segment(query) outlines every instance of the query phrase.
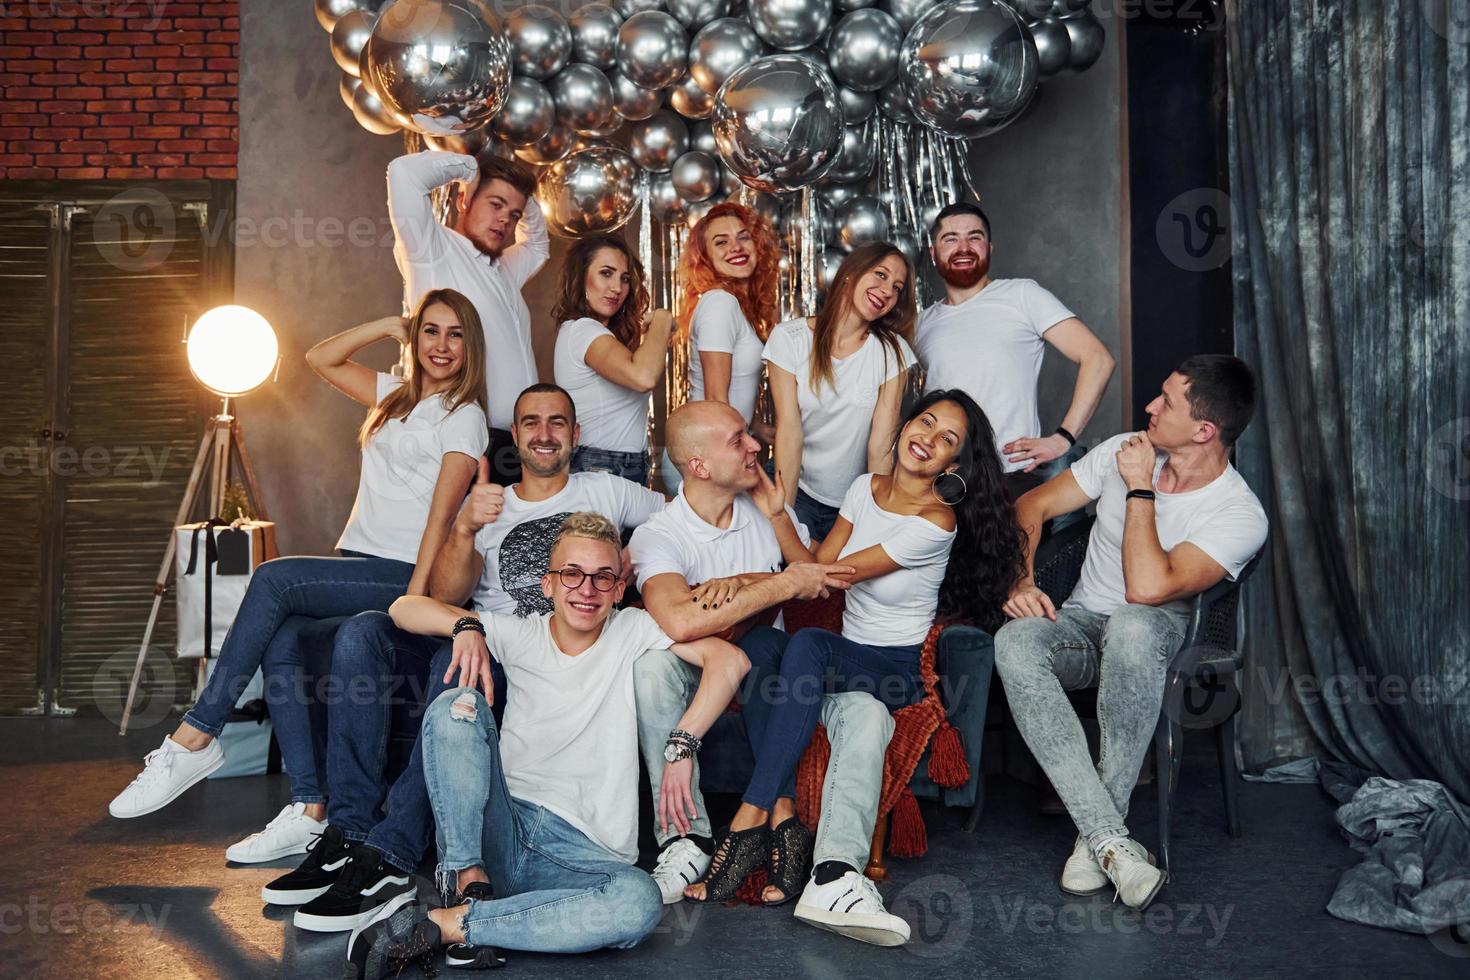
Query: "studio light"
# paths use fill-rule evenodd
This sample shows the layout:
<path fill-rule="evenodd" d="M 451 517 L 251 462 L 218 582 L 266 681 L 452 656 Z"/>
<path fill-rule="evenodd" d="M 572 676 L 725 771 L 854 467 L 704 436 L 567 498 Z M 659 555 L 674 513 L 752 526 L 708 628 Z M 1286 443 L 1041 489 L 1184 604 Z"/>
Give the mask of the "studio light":
<path fill-rule="evenodd" d="M 279 348 L 274 329 L 260 314 L 244 306 L 226 305 L 209 310 L 196 321 L 187 336 L 187 355 L 190 371 L 202 385 L 218 395 L 228 398 L 245 394 L 265 382 L 275 370 L 279 360 Z"/>

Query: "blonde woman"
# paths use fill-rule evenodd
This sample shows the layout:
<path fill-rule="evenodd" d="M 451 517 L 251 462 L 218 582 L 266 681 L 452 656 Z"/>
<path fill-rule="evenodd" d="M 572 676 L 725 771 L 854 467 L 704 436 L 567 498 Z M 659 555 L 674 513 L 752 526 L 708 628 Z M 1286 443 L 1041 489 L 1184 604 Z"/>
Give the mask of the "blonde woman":
<path fill-rule="evenodd" d="M 363 456 L 357 499 L 337 546 L 343 557 L 285 557 L 258 567 L 222 647 L 209 683 L 177 729 L 146 757 L 144 770 L 108 807 L 113 817 L 138 817 L 162 808 L 225 762 L 218 735 L 243 689 L 259 667 L 265 669 L 267 701 L 292 789 L 292 801 L 264 830 L 227 849 L 227 859 L 243 863 L 262 862 L 305 851 L 309 842 L 325 828 L 324 781 L 315 758 L 306 701 L 300 690 L 301 660 L 296 641 L 301 627 L 315 620 L 384 609 L 402 594 L 426 594 L 430 563 L 474 477 L 488 438 L 484 401 L 485 355 L 483 332 L 473 305 L 453 289 L 427 293 L 411 319 L 388 317 L 358 326 L 323 341 L 307 352 L 308 365 L 329 384 L 370 409 L 358 437 Z M 356 352 L 385 339 L 396 339 L 413 353 L 404 379 L 377 372 L 350 359 Z"/>

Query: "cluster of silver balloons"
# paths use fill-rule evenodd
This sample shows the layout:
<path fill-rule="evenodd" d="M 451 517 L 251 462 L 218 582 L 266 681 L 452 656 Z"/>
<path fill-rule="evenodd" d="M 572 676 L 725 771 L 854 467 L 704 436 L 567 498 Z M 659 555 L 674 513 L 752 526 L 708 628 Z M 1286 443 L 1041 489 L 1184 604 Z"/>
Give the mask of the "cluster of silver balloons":
<path fill-rule="evenodd" d="M 946 136 L 967 139 L 991 134 L 1020 116 L 1044 79 L 1087 68 L 1100 56 L 1104 31 L 1084 0 L 613 0 L 583 4 L 567 16 L 544 4 L 492 4 L 491 0 L 314 0 L 317 21 L 331 34 L 331 52 L 342 71 L 341 94 L 362 126 L 375 133 L 419 132 L 430 145 L 510 155 L 546 168 L 538 195 L 576 208 L 551 224 L 569 235 L 617 227 L 633 213 L 627 173 L 646 172 L 653 212 L 663 221 L 691 219 L 744 185 L 771 195 L 819 184 L 824 190 L 819 221 L 844 246 L 894 234 L 871 197 L 856 193 L 880 163 L 871 120 L 879 112 L 894 125 L 924 125 Z M 588 198 L 595 185 L 605 198 Z"/>

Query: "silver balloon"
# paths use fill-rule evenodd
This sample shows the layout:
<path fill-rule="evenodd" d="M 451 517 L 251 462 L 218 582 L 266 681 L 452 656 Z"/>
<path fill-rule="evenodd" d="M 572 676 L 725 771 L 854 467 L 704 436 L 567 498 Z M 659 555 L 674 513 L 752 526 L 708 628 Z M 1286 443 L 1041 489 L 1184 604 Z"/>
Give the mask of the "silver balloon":
<path fill-rule="evenodd" d="M 723 18 L 707 24 L 695 35 L 689 50 L 689 73 L 706 92 L 714 94 L 736 68 L 760 56 L 765 47 L 748 22 L 742 19 Z"/>
<path fill-rule="evenodd" d="M 650 205 L 653 217 L 660 222 L 669 223 L 682 222 L 685 218 L 687 203 L 674 187 L 670 173 L 651 173 L 649 179 Z"/>
<path fill-rule="evenodd" d="M 571 56 L 573 40 L 571 30 L 566 20 L 555 9 L 539 4 L 527 4 L 515 8 L 504 18 L 505 30 L 512 46 L 515 73 L 538 79 L 548 79 L 560 71 L 568 62 Z"/>
<path fill-rule="evenodd" d="M 645 88 L 659 89 L 671 84 L 684 74 L 687 67 L 689 40 L 684 28 L 669 14 L 657 10 L 637 13 L 627 19 L 620 28 L 617 49 L 618 68 L 632 82 Z"/>
<path fill-rule="evenodd" d="M 739 193 L 744 186 L 737 175 L 720 161 L 720 168 L 721 176 L 719 194 L 724 197 L 730 197 Z M 717 150 L 715 154 L 718 160 Z"/>
<path fill-rule="evenodd" d="M 682 119 L 674 112 L 662 110 L 650 118 L 633 123 L 630 129 L 630 148 L 634 160 L 644 168 L 653 171 L 669 171 L 676 160 L 687 152 L 689 147 L 688 130 Z"/>
<path fill-rule="evenodd" d="M 846 128 L 839 153 L 826 175 L 831 180 L 846 182 L 863 182 L 871 176 L 877 159 L 877 151 L 876 140 L 862 127 L 850 127 Z"/>
<path fill-rule="evenodd" d="M 727 80 L 717 96 L 713 127 L 723 160 L 749 186 L 770 192 L 794 190 L 819 178 L 831 164 L 840 149 L 843 132 L 842 112 L 831 76 L 808 61 L 793 55 L 772 55 L 742 66 Z"/>
<path fill-rule="evenodd" d="M 1014 9 L 999 0 L 952 0 L 925 13 L 906 38 L 901 59 L 901 77 L 908 92 L 910 107 L 921 122 L 949 136 L 971 139 L 992 134 L 1019 117 L 1035 93 L 1038 70 L 1037 48 L 1029 30 Z"/>
<path fill-rule="evenodd" d="M 352 111 L 355 118 L 363 128 L 374 134 L 385 135 L 398 132 L 401 128 L 396 118 L 381 99 L 365 86 L 360 85 L 353 96 Z"/>
<path fill-rule="evenodd" d="M 577 130 L 578 136 L 585 141 L 592 142 L 607 143 L 613 145 L 626 145 L 626 138 L 617 138 L 621 135 L 625 136 L 626 121 L 615 111 L 609 114 L 609 120 L 603 127 Z"/>
<path fill-rule="evenodd" d="M 576 136 L 572 131 L 560 123 L 555 123 L 544 137 L 529 146 L 517 148 L 515 153 L 518 158 L 526 162 L 538 165 L 551 164 L 564 158 L 572 151 Z"/>
<path fill-rule="evenodd" d="M 775 227 L 780 221 L 783 209 L 779 198 L 772 194 L 757 191 L 754 196 L 752 207 L 761 214 Z"/>
<path fill-rule="evenodd" d="M 837 230 L 838 239 L 843 249 L 850 251 L 858 246 L 887 240 L 890 232 L 888 221 L 881 202 L 876 197 L 856 196 L 842 204 L 835 212 L 834 220 Z"/>
<path fill-rule="evenodd" d="M 915 124 L 919 122 L 909 107 L 908 94 L 902 81 L 896 81 L 880 91 L 877 96 L 877 106 L 884 116 L 900 123 Z"/>
<path fill-rule="evenodd" d="M 698 202 L 686 203 L 685 214 L 685 223 L 692 230 L 718 202 L 712 198 Z"/>
<path fill-rule="evenodd" d="M 913 235 L 903 231 L 897 231 L 887 239 L 900 250 L 913 264 L 917 265 L 919 254 L 919 243 L 917 238 Z"/>
<path fill-rule="evenodd" d="M 362 85 L 361 78 L 354 74 L 343 72 L 339 79 L 339 95 L 350 110 L 353 106 L 353 101 L 356 90 Z"/>
<path fill-rule="evenodd" d="M 464 133 L 482 127 L 500 110 L 511 81 L 511 47 L 484 5 L 464 0 L 396 0 L 380 14 L 365 53 L 369 69 L 365 87 L 372 86 L 388 108 L 403 117 L 417 131 L 424 134 Z"/>
<path fill-rule="evenodd" d="M 941 0 L 881 0 L 881 8 L 892 16 L 906 35 L 922 16 L 938 4 Z"/>
<path fill-rule="evenodd" d="M 561 236 L 575 238 L 591 234 L 611 232 L 622 226 L 633 214 L 637 202 L 636 185 L 637 168 L 626 152 L 616 147 L 603 145 L 579 150 L 568 157 L 551 165 L 538 179 L 536 197 L 542 208 L 548 228 Z"/>
<path fill-rule="evenodd" d="M 686 76 L 674 85 L 669 94 L 669 105 L 686 118 L 693 120 L 707 119 L 713 112 L 715 97 L 704 90 L 690 77 Z"/>
<path fill-rule="evenodd" d="M 853 10 L 869 8 L 876 5 L 877 0 L 834 0 L 834 7 L 836 11 L 845 13 Z"/>
<path fill-rule="evenodd" d="M 489 155 L 506 159 L 515 159 L 515 148 L 510 144 L 495 137 L 487 127 L 464 134 L 441 136 L 424 135 L 425 146 L 431 149 L 444 150 L 474 156 Z"/>
<path fill-rule="evenodd" d="M 665 6 L 664 0 L 614 0 L 614 7 L 625 19 L 643 11 L 656 11 L 663 10 Z"/>
<path fill-rule="evenodd" d="M 546 136 L 556 121 L 557 108 L 551 94 L 541 82 L 528 77 L 518 76 L 512 80 L 504 105 L 490 123 L 495 136 L 515 146 L 525 146 L 536 142 Z"/>
<path fill-rule="evenodd" d="M 355 10 L 374 13 L 380 5 L 379 0 L 314 0 L 315 15 L 321 27 L 330 33 L 340 19 Z"/>
<path fill-rule="evenodd" d="M 818 183 L 817 190 L 819 199 L 834 213 L 845 203 L 856 197 L 861 195 L 862 189 L 858 184 L 845 184 L 828 181 Z"/>
<path fill-rule="evenodd" d="M 331 31 L 330 47 L 334 59 L 342 70 L 355 75 L 360 73 L 359 59 L 364 46 L 372 35 L 374 25 L 377 19 L 377 13 L 355 9 L 348 12 L 337 20 Z"/>
<path fill-rule="evenodd" d="M 614 71 L 607 74 L 612 89 L 615 109 L 618 115 L 627 120 L 640 120 L 648 118 L 658 111 L 662 97 L 660 90 L 644 88 L 636 85 L 620 72 Z"/>
<path fill-rule="evenodd" d="M 801 58 L 809 62 L 830 76 L 830 70 L 828 60 L 828 52 L 826 48 L 819 45 L 814 45 L 809 47 L 789 52 L 791 56 Z"/>
<path fill-rule="evenodd" d="M 849 13 L 841 19 L 833 30 L 829 47 L 829 60 L 834 78 L 849 89 L 866 92 L 876 91 L 892 82 L 897 76 L 899 55 L 904 35 L 896 21 L 888 14 L 876 9 L 864 9 Z"/>
<path fill-rule="evenodd" d="M 792 51 L 810 46 L 818 41 L 830 25 L 832 13 L 830 0 L 750 0 L 748 16 L 751 24 L 760 38 L 777 49 Z"/>
<path fill-rule="evenodd" d="M 1051 10 L 1052 16 L 1065 17 L 1077 13 L 1087 8 L 1092 0 L 1053 0 Z"/>
<path fill-rule="evenodd" d="M 716 193 L 720 186 L 721 166 L 717 158 L 706 153 L 695 150 L 681 155 L 675 162 L 669 174 L 674 187 L 681 197 L 690 202 L 702 201 Z"/>
<path fill-rule="evenodd" d="M 556 116 L 561 123 L 575 130 L 596 130 L 606 126 L 612 117 L 614 105 L 611 85 L 604 73 L 590 65 L 572 64 L 562 69 L 550 82 L 547 87 L 556 105 Z"/>
<path fill-rule="evenodd" d="M 1043 18 L 1050 15 L 1053 7 L 1053 0 L 1014 0 L 1012 6 L 1025 18 L 1032 20 Z"/>
<path fill-rule="evenodd" d="M 871 117 L 877 108 L 877 98 L 872 92 L 859 92 L 843 87 L 839 87 L 838 94 L 845 122 L 850 125 L 860 123 Z"/>
<path fill-rule="evenodd" d="M 1061 22 L 1065 27 L 1070 40 L 1069 58 L 1066 70 L 1071 73 L 1081 72 L 1092 66 L 1101 56 L 1105 40 L 1105 31 L 1103 26 L 1091 11 L 1087 10 L 1075 16 L 1064 18 Z"/>
<path fill-rule="evenodd" d="M 718 145 L 715 139 L 711 125 L 707 120 L 698 120 L 690 123 L 688 127 L 690 149 L 707 153 L 713 156 L 718 156 Z"/>
<path fill-rule="evenodd" d="M 1030 25 L 1038 56 L 1038 75 L 1044 79 L 1056 75 L 1068 66 L 1071 48 L 1071 42 L 1067 29 L 1061 20 L 1053 17 L 1047 17 Z"/>
<path fill-rule="evenodd" d="M 715 20 L 728 16 L 729 0 L 666 0 L 667 12 L 689 31 L 696 31 Z"/>
<path fill-rule="evenodd" d="M 830 289 L 835 282 L 837 273 L 846 255 L 839 249 L 833 248 L 822 252 L 820 258 L 821 289 Z"/>
<path fill-rule="evenodd" d="M 624 17 L 610 6 L 602 3 L 592 3 L 579 8 L 569 16 L 569 25 L 572 35 L 572 58 L 574 62 L 589 64 L 605 70 L 616 66 L 616 44 L 619 31 Z"/>

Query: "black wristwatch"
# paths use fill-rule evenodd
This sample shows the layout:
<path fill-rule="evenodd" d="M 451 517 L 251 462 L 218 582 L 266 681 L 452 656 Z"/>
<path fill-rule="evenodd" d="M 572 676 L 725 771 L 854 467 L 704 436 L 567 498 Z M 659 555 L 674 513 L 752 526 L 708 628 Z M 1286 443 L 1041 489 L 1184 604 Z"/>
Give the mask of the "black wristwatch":
<path fill-rule="evenodd" d="M 1151 501 L 1155 501 L 1156 497 L 1154 491 L 1150 489 L 1134 489 L 1128 491 L 1124 500 L 1136 498 Z"/>

